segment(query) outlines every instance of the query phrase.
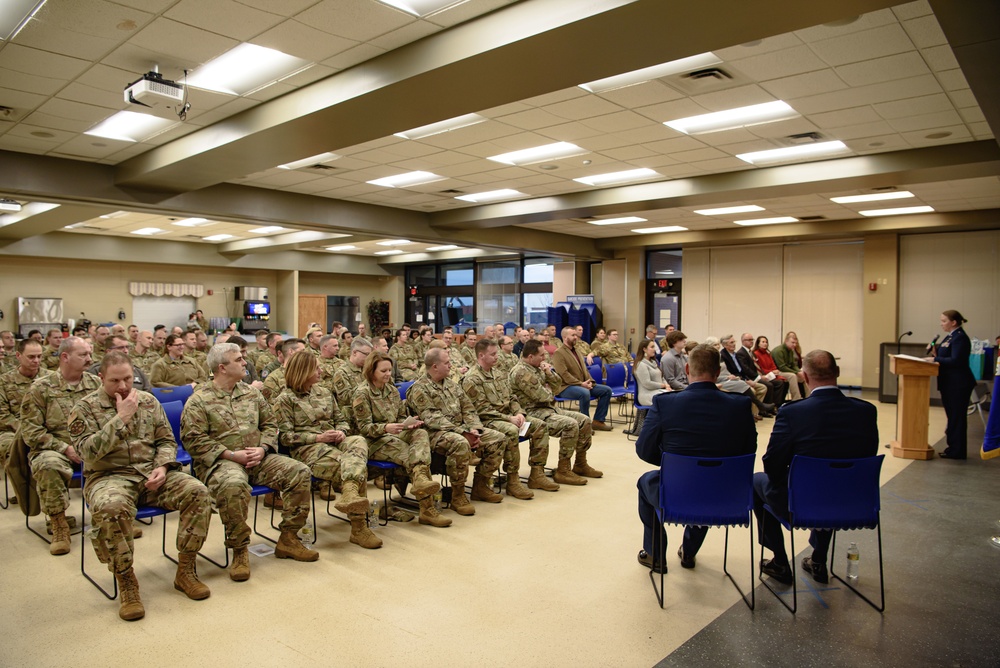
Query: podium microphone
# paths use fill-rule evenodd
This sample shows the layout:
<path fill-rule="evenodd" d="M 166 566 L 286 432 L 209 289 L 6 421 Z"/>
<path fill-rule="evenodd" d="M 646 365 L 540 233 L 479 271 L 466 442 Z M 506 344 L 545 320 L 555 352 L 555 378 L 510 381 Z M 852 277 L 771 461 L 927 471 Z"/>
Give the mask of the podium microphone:
<path fill-rule="evenodd" d="M 931 354 L 936 344 L 940 337 L 940 333 L 933 338 L 933 340 L 926 346 L 925 354 Z"/>
<path fill-rule="evenodd" d="M 899 336 L 897 340 L 897 355 L 899 355 L 901 351 L 901 339 L 907 336 L 912 336 L 913 332 L 911 331 L 907 331 Z"/>

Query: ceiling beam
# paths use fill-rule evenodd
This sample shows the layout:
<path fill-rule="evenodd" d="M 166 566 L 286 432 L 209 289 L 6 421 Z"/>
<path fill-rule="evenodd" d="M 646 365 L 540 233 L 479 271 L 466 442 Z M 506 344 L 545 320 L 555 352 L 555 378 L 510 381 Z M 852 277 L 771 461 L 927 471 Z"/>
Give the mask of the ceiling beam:
<path fill-rule="evenodd" d="M 64 204 L 52 209 L 22 218 L 17 214 L 11 214 L 0 216 L 0 240 L 13 241 L 46 234 L 60 230 L 67 226 L 113 212 L 117 209 L 79 204 Z M 12 219 L 16 222 L 5 222 Z"/>

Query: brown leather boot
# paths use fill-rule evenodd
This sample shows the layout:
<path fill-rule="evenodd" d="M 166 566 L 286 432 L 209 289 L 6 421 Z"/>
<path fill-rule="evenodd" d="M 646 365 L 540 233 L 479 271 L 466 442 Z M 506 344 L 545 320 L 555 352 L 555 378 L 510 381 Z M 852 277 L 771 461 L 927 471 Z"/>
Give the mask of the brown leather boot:
<path fill-rule="evenodd" d="M 540 489 L 546 491 L 558 491 L 560 486 L 544 474 L 544 466 L 531 466 L 527 487 L 531 489 Z"/>
<path fill-rule="evenodd" d="M 571 459 L 567 457 L 559 459 L 558 467 L 553 476 L 553 480 L 560 484 L 574 485 L 578 486 L 587 484 L 587 480 L 579 476 L 571 470 L 570 463 Z"/>
<path fill-rule="evenodd" d="M 442 516 L 435 506 L 432 495 L 419 499 L 419 523 L 421 524 L 433 526 L 441 528 L 451 526 L 452 520 Z"/>
<path fill-rule="evenodd" d="M 355 514 L 349 515 L 351 526 L 350 542 L 354 543 L 365 549 L 375 549 L 380 548 L 383 544 L 382 540 L 375 535 L 370 529 L 367 524 L 367 518 L 365 514 Z"/>
<path fill-rule="evenodd" d="M 603 472 L 593 468 L 587 463 L 587 452 L 582 450 L 577 450 L 575 464 L 573 468 L 573 472 L 580 476 L 592 478 L 600 478 L 603 476 Z"/>
<path fill-rule="evenodd" d="M 507 473 L 506 490 L 506 494 L 515 498 L 525 500 L 530 500 L 535 496 L 521 481 L 517 470 L 508 469 Z"/>
<path fill-rule="evenodd" d="M 248 548 L 246 546 L 233 548 L 232 561 L 229 568 L 229 575 L 231 580 L 239 582 L 245 581 L 250 578 L 250 569 Z"/>
<path fill-rule="evenodd" d="M 475 514 L 475 508 L 466 496 L 465 491 L 465 476 L 456 476 L 451 478 L 452 492 L 450 506 L 453 511 L 464 516 L 470 516 Z"/>
<path fill-rule="evenodd" d="M 118 584 L 120 595 L 120 608 L 119 615 L 121 619 L 128 621 L 138 620 L 144 617 L 145 611 L 139 595 L 139 587 L 133 569 L 130 568 L 123 573 L 116 573 L 115 576 Z"/>
<path fill-rule="evenodd" d="M 337 496 L 331 484 L 323 480 L 318 489 L 318 494 L 319 498 L 325 501 L 331 501 L 336 500 Z"/>
<path fill-rule="evenodd" d="M 53 537 L 50 546 L 50 554 L 55 555 L 61 555 L 68 554 L 71 548 L 70 529 L 67 519 L 64 512 L 60 512 L 50 516 Z"/>
<path fill-rule="evenodd" d="M 319 553 L 304 546 L 298 537 L 297 531 L 291 530 L 281 531 L 278 543 L 275 547 L 275 557 L 279 559 L 285 559 L 290 558 L 297 561 L 310 562 L 316 561 L 319 557 Z"/>
<path fill-rule="evenodd" d="M 196 552 L 180 552 L 178 560 L 178 566 L 174 582 L 175 589 L 184 592 L 191 600 L 203 600 L 210 596 L 210 588 L 199 580 L 196 570 Z"/>
<path fill-rule="evenodd" d="M 336 501 L 335 508 L 339 511 L 348 514 L 357 513 L 364 514 L 369 509 L 369 502 L 367 496 L 361 496 L 359 493 L 359 482 L 355 480 L 345 480 L 342 484 L 342 492 L 340 498 Z"/>
<path fill-rule="evenodd" d="M 495 493 L 491 487 L 491 478 L 477 473 L 474 476 L 474 481 L 470 499 L 492 503 L 500 503 L 503 499 L 502 495 Z"/>
<path fill-rule="evenodd" d="M 440 491 L 440 484 L 433 480 L 430 473 L 428 465 L 418 465 L 413 467 L 412 474 L 412 490 L 415 497 L 419 499 L 431 496 Z"/>

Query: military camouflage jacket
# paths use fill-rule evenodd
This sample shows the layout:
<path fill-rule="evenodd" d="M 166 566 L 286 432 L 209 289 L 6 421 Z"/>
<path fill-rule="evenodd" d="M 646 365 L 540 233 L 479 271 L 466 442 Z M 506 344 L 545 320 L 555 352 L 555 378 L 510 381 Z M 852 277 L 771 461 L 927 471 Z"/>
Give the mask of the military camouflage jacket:
<path fill-rule="evenodd" d="M 332 394 L 316 383 L 306 395 L 285 387 L 273 403 L 279 432 L 280 443 L 292 450 L 302 445 L 315 444 L 317 435 L 334 428 L 350 435 L 349 425 Z"/>
<path fill-rule="evenodd" d="M 331 392 L 331 394 L 335 392 L 334 381 L 334 377 L 336 372 L 345 362 L 338 357 L 330 358 L 325 358 L 321 356 L 318 359 L 321 372 L 321 376 L 319 384 Z"/>
<path fill-rule="evenodd" d="M 575 344 L 574 348 L 579 355 L 584 358 L 592 352 L 592 347 L 581 339 Z"/>
<path fill-rule="evenodd" d="M 474 348 L 470 348 L 468 345 L 462 344 L 458 349 L 465 366 L 468 366 L 470 370 L 477 366 L 477 357 Z"/>
<path fill-rule="evenodd" d="M 629 363 L 633 360 L 627 350 L 621 345 L 617 343 L 606 342 L 600 346 L 600 348 L 593 347 L 592 350 L 595 350 L 595 354 L 601 357 L 605 364 L 625 363 Z M 596 352 L 598 350 L 601 352 Z"/>
<path fill-rule="evenodd" d="M 561 383 L 557 375 L 552 372 L 546 373 L 540 368 L 534 367 L 522 360 L 515 367 L 509 377 L 511 387 L 515 396 L 525 411 L 544 409 L 554 410 L 554 395 L 551 385 Z"/>
<path fill-rule="evenodd" d="M 173 360 L 168 355 L 164 355 L 150 367 L 149 380 L 153 387 L 169 387 L 189 384 L 193 382 L 200 383 L 208 380 L 204 366 L 193 359 L 188 357 L 183 357 L 177 360 Z"/>
<path fill-rule="evenodd" d="M 58 352 L 58 348 L 54 348 L 46 345 L 43 346 L 42 367 L 48 370 L 58 370 L 60 359 Z"/>
<path fill-rule="evenodd" d="M 71 444 L 71 439 L 68 429 L 70 414 L 74 405 L 86 395 L 101 387 L 101 381 L 95 376 L 85 373 L 76 385 L 68 384 L 59 373 L 53 373 L 34 382 L 25 395 L 21 407 L 21 422 L 19 433 L 22 440 L 29 446 L 32 454 L 45 450 L 53 450 L 62 454 Z"/>
<path fill-rule="evenodd" d="M 365 380 L 353 395 L 352 409 L 356 432 L 368 439 L 376 439 L 386 434 L 385 425 L 391 423 L 404 421 L 407 416 L 406 407 L 399 395 L 398 389 L 393 385 L 387 383 L 380 391 Z"/>
<path fill-rule="evenodd" d="M 7 432 L 12 433 L 16 431 L 20 423 L 21 406 L 24 397 L 35 380 L 49 376 L 53 373 L 41 367 L 33 378 L 28 378 L 22 375 L 16 367 L 0 375 L 0 433 Z"/>
<path fill-rule="evenodd" d="M 283 367 L 279 367 L 271 372 L 263 382 L 263 386 L 260 391 L 266 400 L 273 405 L 286 386 L 285 381 L 285 371 Z"/>
<path fill-rule="evenodd" d="M 510 372 L 519 361 L 519 357 L 511 353 L 507 353 L 499 349 L 496 363 L 493 370 L 495 374 L 501 374 L 508 378 Z"/>
<path fill-rule="evenodd" d="M 341 365 L 334 375 L 334 393 L 338 403 L 347 420 L 353 423 L 353 395 L 357 388 L 366 382 L 363 374 L 363 370 L 352 363 L 348 362 Z"/>
<path fill-rule="evenodd" d="M 258 351 L 254 359 L 254 365 L 259 376 L 270 364 L 277 362 L 277 357 L 267 349 L 262 351 Z"/>
<path fill-rule="evenodd" d="M 405 381 L 415 380 L 417 376 L 417 371 L 422 361 L 418 355 L 415 346 L 408 343 L 402 344 L 396 343 L 389 351 L 389 356 L 395 361 L 398 374 Z"/>
<path fill-rule="evenodd" d="M 148 376 L 154 363 L 160 359 L 163 355 L 159 352 L 149 347 L 144 354 L 132 353 L 130 354 L 130 358 L 134 366 L 139 368 L 147 374 Z"/>
<path fill-rule="evenodd" d="M 481 420 L 505 420 L 512 416 L 523 412 L 518 401 L 511 391 L 509 378 L 494 368 L 487 372 L 477 364 L 474 369 L 465 375 L 462 381 L 462 387 L 472 404 Z"/>
<path fill-rule="evenodd" d="M 483 428 L 474 407 L 469 399 L 457 384 L 448 377 L 439 383 L 433 381 L 426 373 L 408 389 L 406 403 L 410 411 L 424 422 L 426 429 L 434 431 L 453 431 L 457 433 L 463 433 Z"/>

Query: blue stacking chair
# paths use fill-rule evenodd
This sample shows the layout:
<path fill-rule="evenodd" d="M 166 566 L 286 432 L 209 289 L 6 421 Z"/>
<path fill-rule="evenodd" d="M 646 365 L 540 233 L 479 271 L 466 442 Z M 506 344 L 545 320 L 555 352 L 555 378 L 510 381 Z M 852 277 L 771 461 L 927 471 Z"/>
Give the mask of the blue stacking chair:
<path fill-rule="evenodd" d="M 793 602 L 791 606 L 761 577 L 766 586 L 793 615 L 797 609 L 796 557 L 794 529 L 817 529 L 833 531 L 829 561 L 829 573 L 879 612 L 885 612 L 884 573 L 880 518 L 880 471 L 885 455 L 852 459 L 834 459 L 814 458 L 796 455 L 792 460 L 789 472 L 788 519 L 781 518 L 765 503 L 765 509 L 781 523 L 791 536 L 791 563 L 793 582 Z M 879 560 L 881 600 L 879 606 L 834 572 L 837 530 L 874 529 L 877 533 Z"/>
<path fill-rule="evenodd" d="M 755 608 L 754 577 L 753 491 L 752 483 L 755 454 L 716 458 L 685 456 L 663 452 L 661 459 L 661 470 L 657 518 L 660 523 L 699 526 L 724 526 L 726 531 L 723 567 L 724 572 L 751 610 Z M 750 599 L 742 590 L 727 569 L 729 526 L 749 526 L 750 560 Z M 662 609 L 664 601 L 664 573 L 660 573 L 660 586 L 657 591 L 655 574 L 651 570 L 650 578 Z M 659 545 L 659 532 L 656 532 L 654 554 L 666 552 Z"/>
<path fill-rule="evenodd" d="M 635 429 L 638 425 L 640 411 L 647 411 L 651 409 L 652 405 L 645 406 L 638 403 L 638 394 L 635 380 L 632 378 L 630 382 L 631 384 L 629 388 L 633 398 L 633 414 L 628 422 L 629 427 L 634 433 L 630 434 L 626 433 L 627 440 L 637 440 L 639 435 L 639 429 Z"/>
<path fill-rule="evenodd" d="M 590 376 L 596 384 L 604 384 L 603 373 L 603 369 L 600 363 L 594 363 L 596 364 L 587 365 L 587 369 Z"/>
<path fill-rule="evenodd" d="M 181 417 L 183 410 L 184 402 L 179 400 L 162 403 L 162 406 L 170 423 L 175 439 L 177 447 L 176 460 L 184 466 L 190 467 L 193 474 L 193 460 L 189 453 L 184 449 L 181 440 Z"/>
<path fill-rule="evenodd" d="M 268 494 L 281 494 L 276 490 L 263 485 L 251 485 L 251 496 L 254 500 L 254 507 L 253 511 L 254 515 L 252 530 L 255 535 L 273 544 L 277 544 L 277 540 L 265 534 L 261 533 L 258 529 L 258 507 L 261 496 Z M 230 547 L 225 548 L 225 561 L 220 563 L 200 552 L 200 556 L 214 565 L 223 569 L 228 568 L 230 561 Z M 272 506 L 270 522 L 272 529 L 279 530 L 274 524 L 274 509 Z"/>
<path fill-rule="evenodd" d="M 630 389 L 628 385 L 628 372 L 625 363 L 615 363 L 613 364 L 605 365 L 606 383 L 612 390 L 612 399 L 626 397 L 630 394 Z M 618 416 L 626 418 L 628 417 L 627 409 L 628 403 L 621 403 L 618 407 Z"/>
<path fill-rule="evenodd" d="M 41 533 L 30 525 L 30 520 L 31 516 L 25 511 L 25 524 L 26 528 L 48 544 L 51 544 L 51 539 Z M 30 491 L 33 480 L 29 469 L 29 475 L 22 499 L 18 501 L 28 506 L 31 492 Z M 83 487 L 83 483 L 82 470 L 74 469 L 70 479 L 80 481 L 81 492 Z M 75 530 L 71 528 L 71 535 L 81 531 L 84 523 L 84 516 L 81 514 L 79 526 Z M 26 453 L 25 460 L 30 461 Z M 28 450 L 28 446 L 24 445 L 25 450 Z M 67 520 L 71 517 L 67 514 Z"/>
<path fill-rule="evenodd" d="M 164 387 L 160 388 L 156 387 L 151 388 L 151 392 L 157 399 L 161 403 L 179 401 L 185 403 L 192 394 L 194 388 L 190 385 L 181 385 L 183 386 Z"/>
<path fill-rule="evenodd" d="M 397 388 L 399 392 L 401 400 L 405 401 L 408 389 L 412 386 L 415 381 L 405 381 L 397 384 Z"/>

